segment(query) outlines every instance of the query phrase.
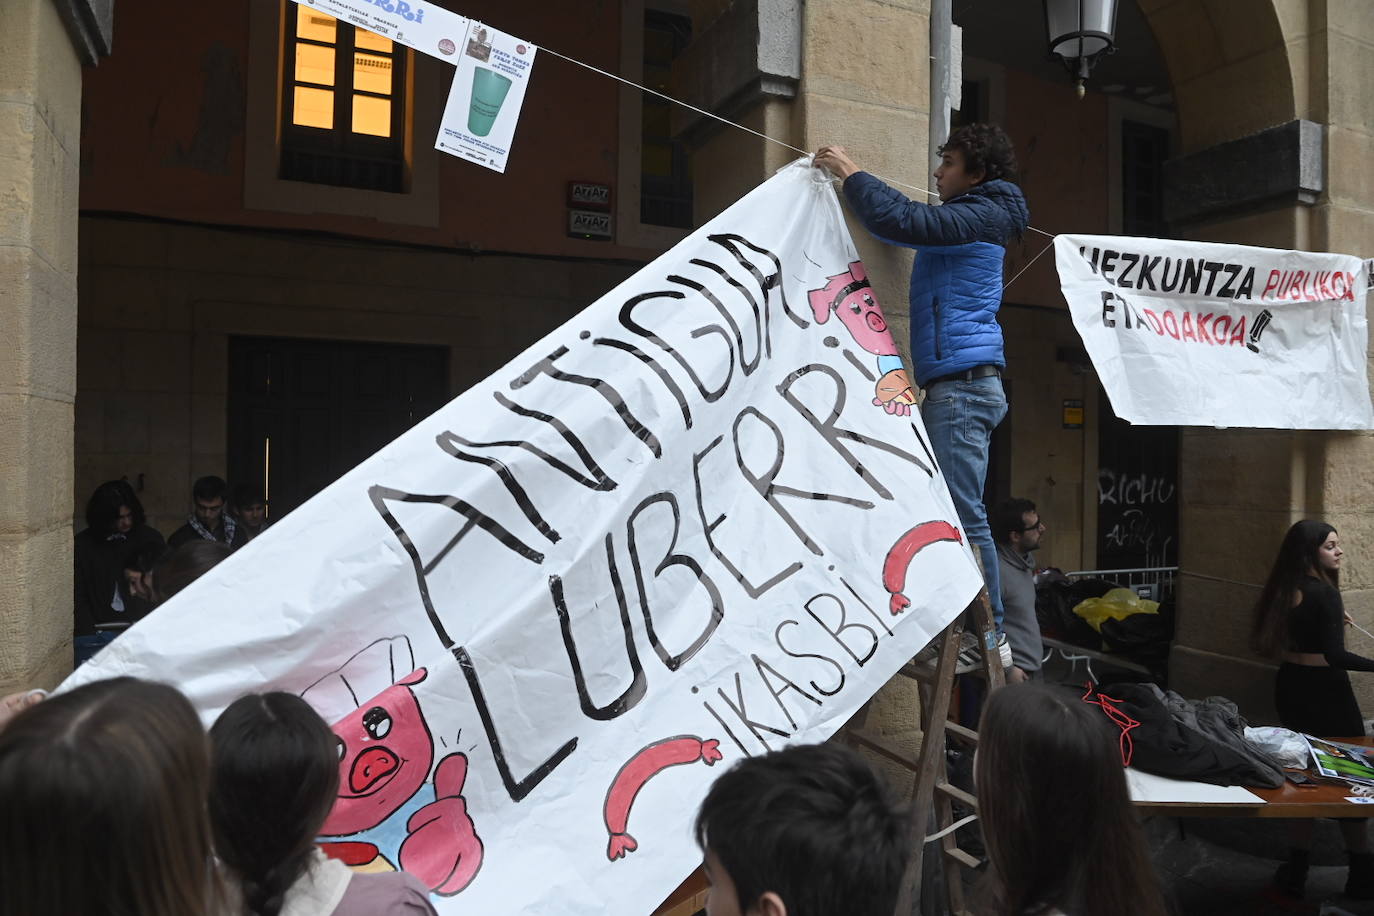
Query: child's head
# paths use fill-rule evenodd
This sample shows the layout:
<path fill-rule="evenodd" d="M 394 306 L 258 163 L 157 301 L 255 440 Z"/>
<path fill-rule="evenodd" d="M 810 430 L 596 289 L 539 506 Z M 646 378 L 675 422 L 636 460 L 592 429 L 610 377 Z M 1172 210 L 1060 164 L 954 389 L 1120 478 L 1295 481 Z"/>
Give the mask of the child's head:
<path fill-rule="evenodd" d="M 712 889 L 707 908 L 708 916 L 825 916 L 842 913 L 852 916 L 888 916 L 894 910 L 910 846 L 908 819 L 891 801 L 884 785 L 864 760 L 853 751 L 839 745 L 798 745 L 757 757 L 742 759 L 717 779 L 702 804 L 695 825 L 696 838 L 704 853 Z"/>
<path fill-rule="evenodd" d="M 1158 887 L 1132 807 L 1121 758 L 1119 736 L 1101 710 L 1082 701 L 1076 691 L 1058 686 L 1027 684 L 998 689 L 988 698 L 981 720 L 975 774 L 980 817 L 1000 913 L 1024 913 L 1044 904 L 1083 916 L 1129 912 L 1140 914 L 1163 914 Z M 1052 828 L 1054 842 L 1046 842 L 1047 830 Z"/>
<path fill-rule="evenodd" d="M 288 693 L 276 692 L 243 696 L 228 707 L 211 728 L 211 779 L 209 806 L 217 851 L 240 885 L 245 905 L 251 913 L 274 914 L 280 908 L 284 893 L 308 865 L 316 838 L 336 797 L 339 778 L 337 741 L 326 723 L 303 699 Z"/>
<path fill-rule="evenodd" d="M 203 916 L 218 909 L 210 868 L 211 844 L 206 810 L 207 758 L 205 733 L 191 704 L 173 687 L 126 677 L 92 683 L 42 701 L 13 718 L 0 737 L 0 912 L 42 916 L 82 913 L 137 913 L 149 916 Z"/>

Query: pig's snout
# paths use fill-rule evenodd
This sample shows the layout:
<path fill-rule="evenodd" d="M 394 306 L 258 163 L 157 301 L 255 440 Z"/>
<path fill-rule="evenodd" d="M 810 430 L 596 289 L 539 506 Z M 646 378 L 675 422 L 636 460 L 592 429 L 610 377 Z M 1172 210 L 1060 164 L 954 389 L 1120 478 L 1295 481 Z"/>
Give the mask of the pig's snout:
<path fill-rule="evenodd" d="M 401 761 L 397 755 L 385 747 L 371 747 L 361 752 L 352 765 L 349 775 L 349 788 L 355 794 L 361 794 L 373 788 L 380 782 L 389 778 L 399 768 Z"/>

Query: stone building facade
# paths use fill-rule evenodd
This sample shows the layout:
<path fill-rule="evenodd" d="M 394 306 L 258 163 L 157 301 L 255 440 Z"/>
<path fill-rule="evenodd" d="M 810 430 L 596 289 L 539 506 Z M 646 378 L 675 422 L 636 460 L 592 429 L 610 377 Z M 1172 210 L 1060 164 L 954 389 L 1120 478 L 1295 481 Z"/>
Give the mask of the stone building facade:
<path fill-rule="evenodd" d="M 783 143 L 773 143 L 681 110 L 649 108 L 639 92 L 546 54 L 538 60 L 509 171 L 500 176 L 431 150 L 448 69 L 421 55 L 405 56 L 404 189 L 386 192 L 283 179 L 278 170 L 291 3 L 257 0 L 225 6 L 61 0 L 9 0 L 0 10 L 0 322 L 11 342 L 0 360 L 0 559 L 12 582 L 0 597 L 0 684 L 54 684 L 69 666 L 72 531 L 88 492 L 103 479 L 128 477 L 163 530 L 178 525 L 193 478 L 245 466 L 259 343 L 305 367 L 318 357 L 363 367 L 435 360 L 416 404 L 455 395 L 667 247 L 720 209 L 804 150 L 839 141 L 870 171 L 921 193 L 945 117 L 939 80 L 931 81 L 932 19 L 949 14 L 943 0 L 596 0 L 582 4 L 445 3 L 463 13 L 630 79 L 644 79 Z M 1112 92 L 1115 60 L 1102 62 L 1083 101 L 1044 59 L 1042 35 L 1023 21 L 966 13 L 960 112 L 1003 123 L 1019 148 L 1033 225 L 1048 232 L 1117 232 L 1140 226 L 1129 189 L 1158 197 L 1158 235 L 1374 255 L 1374 10 L 1360 0 L 1133 0 L 1117 40 L 1159 84 Z M 1297 517 L 1328 517 L 1348 542 L 1347 604 L 1361 622 L 1374 617 L 1374 488 L 1368 470 L 1374 443 L 1368 434 L 1186 429 L 1139 432 L 1171 443 L 1172 550 L 1181 569 L 1173 684 L 1187 694 L 1231 694 L 1257 719 L 1269 715 L 1268 669 L 1244 647 L 1249 605 L 1283 530 Z M 1005 310 L 1012 412 L 996 452 L 994 492 L 1032 497 L 1051 525 L 1042 559 L 1068 570 L 1102 563 L 1106 406 L 1059 295 L 1045 237 L 1032 232 L 1008 254 Z M 861 253 L 901 340 L 909 253 L 873 242 L 854 226 Z M 566 186 L 576 180 L 610 187 L 616 228 L 609 242 L 568 236 Z M 916 742 L 910 691 L 896 685 L 881 698 L 888 731 Z M 314 428 L 347 454 L 375 447 L 333 418 Z M 276 430 L 278 467 L 293 447 L 309 463 L 304 433 Z M 329 391 L 304 392 L 288 407 L 307 419 Z M 1155 143 L 1140 185 L 1139 137 Z M 653 217 L 667 193 L 678 217 Z"/>

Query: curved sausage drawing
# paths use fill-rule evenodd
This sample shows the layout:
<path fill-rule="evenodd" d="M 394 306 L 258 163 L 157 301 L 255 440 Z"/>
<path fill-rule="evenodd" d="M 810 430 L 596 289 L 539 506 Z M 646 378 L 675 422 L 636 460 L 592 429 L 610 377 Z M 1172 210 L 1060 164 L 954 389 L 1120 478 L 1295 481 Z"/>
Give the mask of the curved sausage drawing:
<path fill-rule="evenodd" d="M 628 821 L 630 810 L 639 791 L 654 775 L 669 767 L 694 763 L 699 760 L 710 766 L 723 759 L 717 739 L 703 739 L 692 736 L 675 736 L 651 744 L 640 750 L 621 767 L 608 790 L 604 807 L 604 820 L 610 837 L 607 853 L 609 860 L 614 861 L 637 849 L 637 842 L 628 832 Z"/>
<path fill-rule="evenodd" d="M 883 583 L 890 596 L 890 613 L 895 616 L 903 612 L 912 603 L 903 593 L 909 564 L 918 552 L 933 543 L 951 541 L 962 543 L 963 539 L 958 529 L 948 522 L 941 520 L 922 522 L 901 536 L 889 551 L 885 560 L 883 570 Z"/>

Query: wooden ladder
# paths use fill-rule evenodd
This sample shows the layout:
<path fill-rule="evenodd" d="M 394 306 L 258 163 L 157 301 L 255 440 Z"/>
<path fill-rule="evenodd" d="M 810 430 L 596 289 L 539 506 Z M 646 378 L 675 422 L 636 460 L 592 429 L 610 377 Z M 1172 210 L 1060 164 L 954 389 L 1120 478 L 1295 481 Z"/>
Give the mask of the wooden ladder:
<path fill-rule="evenodd" d="M 921 898 L 922 864 L 930 813 L 934 805 L 936 834 L 953 824 L 953 803 L 958 802 L 970 810 L 977 810 L 975 796 L 949 783 L 946 753 L 949 738 L 971 749 L 977 745 L 977 731 L 948 720 L 956 674 L 978 673 L 985 678 L 990 691 L 1004 685 L 1004 674 L 996 648 L 986 648 L 993 629 L 992 613 L 985 589 L 928 647 L 900 669 L 899 675 L 918 680 L 923 738 L 918 758 L 913 759 L 891 740 L 865 728 L 869 705 L 863 706 L 847 726 L 847 738 L 851 743 L 869 748 L 915 773 L 911 818 L 913 847 L 895 916 L 909 916 Z M 980 860 L 959 847 L 954 830 L 939 839 L 949 914 L 966 915 L 961 868 L 976 869 Z M 958 659 L 966 618 L 972 622 L 981 661 L 973 665 L 960 665 Z"/>

